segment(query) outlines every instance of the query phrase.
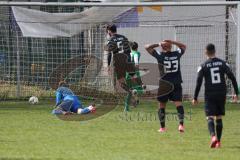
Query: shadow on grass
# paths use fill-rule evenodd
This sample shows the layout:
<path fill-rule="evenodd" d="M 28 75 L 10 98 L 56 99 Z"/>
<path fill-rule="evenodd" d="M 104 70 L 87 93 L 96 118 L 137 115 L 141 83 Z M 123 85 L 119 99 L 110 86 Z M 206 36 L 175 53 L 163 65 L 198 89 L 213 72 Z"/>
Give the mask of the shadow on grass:
<path fill-rule="evenodd" d="M 240 150 L 240 145 L 233 145 L 235 146 L 231 146 L 228 148 L 232 149 L 236 149 Z"/>
<path fill-rule="evenodd" d="M 47 107 L 40 105 L 20 105 L 18 106 L 2 106 L 0 107 L 0 111 L 3 110 L 43 110 L 47 108 Z"/>
<path fill-rule="evenodd" d="M 27 158 L 23 157 L 25 158 L 21 157 L 1 157 L 0 155 L 0 160 L 51 160 L 47 158 Z"/>
<path fill-rule="evenodd" d="M 105 105 L 103 106 L 97 107 L 96 112 L 87 114 L 77 115 L 79 114 L 65 115 L 56 115 L 60 120 L 67 121 L 85 121 L 95 119 L 106 114 L 106 113 L 110 112 L 115 109 L 117 105 Z"/>
<path fill-rule="evenodd" d="M 0 143 L 12 143 L 17 141 L 7 140 L 0 140 Z M 0 157 L 0 159 L 1 159 L 1 158 Z"/>

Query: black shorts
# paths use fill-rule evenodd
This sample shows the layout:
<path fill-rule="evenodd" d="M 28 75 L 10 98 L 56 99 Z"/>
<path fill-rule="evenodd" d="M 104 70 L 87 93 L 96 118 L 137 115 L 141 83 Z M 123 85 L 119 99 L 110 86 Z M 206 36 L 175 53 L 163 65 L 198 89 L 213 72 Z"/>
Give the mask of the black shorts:
<path fill-rule="evenodd" d="M 158 101 L 164 103 L 166 103 L 168 100 L 173 101 L 182 101 L 182 85 L 180 84 L 174 84 L 174 88 L 173 91 L 166 95 L 160 96 L 157 97 Z"/>
<path fill-rule="evenodd" d="M 120 53 L 118 53 L 114 55 L 114 60 L 113 64 L 114 68 L 114 73 L 117 79 L 118 80 L 124 78 L 125 78 L 127 70 L 128 72 L 131 71 L 135 71 L 135 65 L 133 63 L 129 63 L 130 54 Z"/>
<path fill-rule="evenodd" d="M 205 112 L 206 116 L 216 116 L 225 115 L 225 109 L 226 95 L 219 95 L 215 94 L 217 95 L 205 96 Z"/>

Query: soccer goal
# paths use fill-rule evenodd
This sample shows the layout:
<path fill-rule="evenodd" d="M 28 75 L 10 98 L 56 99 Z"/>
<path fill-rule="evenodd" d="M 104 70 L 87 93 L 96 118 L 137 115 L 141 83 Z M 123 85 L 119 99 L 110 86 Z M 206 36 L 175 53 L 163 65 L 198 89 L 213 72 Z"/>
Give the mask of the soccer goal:
<path fill-rule="evenodd" d="M 156 60 L 151 57 L 144 49 L 144 45 L 150 43 L 157 43 L 165 39 L 171 39 L 185 43 L 187 46 L 186 54 L 181 58 L 181 68 L 183 80 L 183 94 L 186 99 L 191 98 L 193 94 L 195 85 L 197 68 L 205 59 L 204 52 L 204 48 L 207 43 L 215 43 L 217 50 L 217 55 L 227 61 L 236 75 L 238 81 L 240 84 L 240 27 L 239 23 L 240 19 L 240 3 L 236 2 L 227 2 L 223 1 L 215 2 L 129 2 L 117 2 L 108 0 L 104 2 L 55 3 L 27 2 L 0 2 L 0 100 L 22 98 L 33 96 L 44 97 L 53 97 L 59 81 L 64 79 L 69 83 L 71 88 L 80 96 L 87 97 L 106 97 L 110 100 L 118 94 L 115 88 L 114 75 L 107 72 L 107 58 L 104 48 L 107 39 L 105 25 L 111 23 L 115 23 L 118 27 L 118 33 L 126 36 L 129 40 L 138 42 L 141 55 L 140 63 L 156 63 Z M 232 95 L 232 86 L 228 82 L 228 94 Z"/>

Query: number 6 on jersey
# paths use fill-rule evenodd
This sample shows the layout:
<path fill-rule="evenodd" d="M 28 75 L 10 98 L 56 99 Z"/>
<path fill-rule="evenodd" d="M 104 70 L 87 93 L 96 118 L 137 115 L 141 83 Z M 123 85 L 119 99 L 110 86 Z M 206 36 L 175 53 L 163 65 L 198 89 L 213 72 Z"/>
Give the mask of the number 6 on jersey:
<path fill-rule="evenodd" d="M 212 68 L 210 69 L 211 75 L 212 84 L 216 84 L 221 83 L 221 80 L 219 71 L 219 67 L 214 67 L 216 68 Z"/>

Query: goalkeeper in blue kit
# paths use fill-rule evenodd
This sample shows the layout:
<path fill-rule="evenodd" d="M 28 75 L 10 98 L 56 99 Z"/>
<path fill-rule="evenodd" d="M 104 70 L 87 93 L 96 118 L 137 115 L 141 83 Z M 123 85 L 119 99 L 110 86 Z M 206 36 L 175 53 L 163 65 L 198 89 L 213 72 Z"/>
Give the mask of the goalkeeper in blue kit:
<path fill-rule="evenodd" d="M 87 107 L 84 107 L 79 99 L 73 92 L 69 87 L 68 89 L 66 82 L 62 81 L 60 83 L 59 81 L 59 86 L 56 92 L 56 107 L 52 112 L 52 114 L 58 115 L 61 114 L 65 115 L 72 114 L 86 114 L 97 111 L 96 110 L 95 105 L 91 105 Z"/>
<path fill-rule="evenodd" d="M 128 92 L 127 96 L 125 100 L 125 111 L 129 111 L 129 105 L 131 101 L 133 94 L 134 96 L 134 100 L 133 105 L 136 106 L 139 102 L 138 97 L 136 96 L 143 94 L 145 87 L 142 82 L 139 70 L 139 63 L 141 54 L 140 53 L 138 50 L 138 43 L 136 42 L 131 42 L 129 43 L 131 50 L 130 56 L 131 58 L 131 64 L 132 62 L 135 66 L 135 71 L 133 72 L 126 72 L 125 80 L 127 85 L 132 91 L 133 92 Z"/>

